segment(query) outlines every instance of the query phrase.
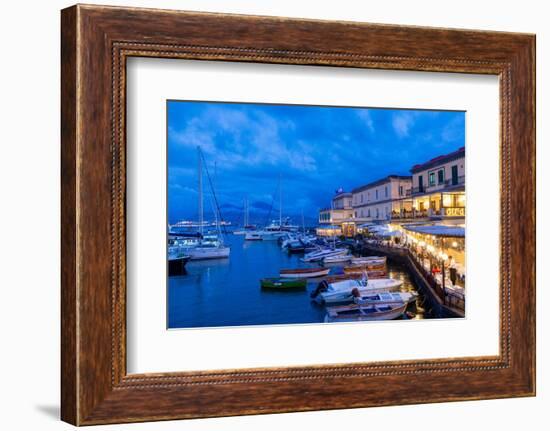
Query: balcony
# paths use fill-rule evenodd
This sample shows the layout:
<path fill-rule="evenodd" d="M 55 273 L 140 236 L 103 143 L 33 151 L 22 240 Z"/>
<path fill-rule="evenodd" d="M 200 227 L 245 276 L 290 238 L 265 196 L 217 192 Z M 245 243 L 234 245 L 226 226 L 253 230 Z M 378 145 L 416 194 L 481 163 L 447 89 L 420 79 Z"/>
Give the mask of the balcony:
<path fill-rule="evenodd" d="M 416 210 L 408 211 L 404 210 L 400 212 L 398 211 L 392 211 L 391 216 L 391 220 L 410 219 L 423 218 L 427 218 L 429 214 L 428 211 L 422 211 Z"/>
<path fill-rule="evenodd" d="M 412 195 L 416 195 L 425 193 L 436 192 L 440 191 L 441 192 L 445 191 L 446 188 L 451 187 L 463 185 L 465 184 L 465 176 L 460 176 L 455 179 L 451 178 L 444 181 L 440 183 L 436 183 L 432 185 L 430 185 L 419 187 L 412 187 Z"/>
<path fill-rule="evenodd" d="M 445 182 L 445 186 L 451 186 L 460 185 L 464 185 L 465 183 L 465 176 L 460 176 L 453 180 L 454 179 L 447 179 Z"/>

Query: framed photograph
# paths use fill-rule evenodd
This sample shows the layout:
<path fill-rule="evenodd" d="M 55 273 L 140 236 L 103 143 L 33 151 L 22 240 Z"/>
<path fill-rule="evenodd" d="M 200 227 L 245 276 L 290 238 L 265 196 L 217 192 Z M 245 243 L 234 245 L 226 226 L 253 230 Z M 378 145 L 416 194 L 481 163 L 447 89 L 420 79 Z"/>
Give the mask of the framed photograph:
<path fill-rule="evenodd" d="M 62 401 L 62 420 L 83 425 L 527 396 L 535 395 L 535 39 L 534 35 L 81 5 L 62 10 Z"/>

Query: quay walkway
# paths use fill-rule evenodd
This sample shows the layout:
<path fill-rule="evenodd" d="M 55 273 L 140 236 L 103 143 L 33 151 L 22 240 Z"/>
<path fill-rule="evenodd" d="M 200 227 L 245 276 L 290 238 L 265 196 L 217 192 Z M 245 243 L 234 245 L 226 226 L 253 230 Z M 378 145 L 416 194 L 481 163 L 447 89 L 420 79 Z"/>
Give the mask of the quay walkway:
<path fill-rule="evenodd" d="M 465 300 L 464 295 L 451 288 L 447 283 L 445 288 L 442 287 L 441 281 L 432 275 L 417 258 L 409 248 L 401 246 L 388 246 L 383 241 L 363 240 L 354 247 L 354 251 L 362 255 L 377 254 L 385 255 L 390 259 L 406 266 L 416 282 L 420 291 L 429 301 L 436 312 L 441 317 L 465 317 Z"/>

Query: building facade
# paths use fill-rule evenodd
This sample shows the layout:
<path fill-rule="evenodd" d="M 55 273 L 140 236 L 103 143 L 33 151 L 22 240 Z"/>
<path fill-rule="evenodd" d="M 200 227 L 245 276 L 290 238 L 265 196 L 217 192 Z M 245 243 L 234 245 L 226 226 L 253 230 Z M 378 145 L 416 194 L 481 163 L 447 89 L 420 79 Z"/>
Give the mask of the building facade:
<path fill-rule="evenodd" d="M 464 218 L 466 205 L 465 198 L 465 148 L 463 147 L 456 151 L 432 159 L 424 163 L 416 165 L 411 168 L 413 186 L 412 193 L 413 208 L 416 217 L 422 216 L 444 218 Z"/>
<path fill-rule="evenodd" d="M 406 218 L 412 216 L 412 200 L 411 196 L 412 180 L 410 176 L 390 175 L 389 176 L 359 187 L 352 191 L 352 203 L 354 219 L 357 224 L 375 221 L 388 221 L 394 219 Z"/>
<path fill-rule="evenodd" d="M 331 207 L 320 210 L 319 215 L 319 224 L 323 227 L 332 226 L 330 232 L 342 235 L 350 236 L 349 228 L 353 223 L 352 193 L 343 191 L 342 189 L 338 189 L 333 197 L 331 201 Z M 330 230 L 322 229 L 321 232 L 327 232 Z"/>
<path fill-rule="evenodd" d="M 331 207 L 320 210 L 319 215 L 320 232 L 330 232 L 330 235 L 343 235 L 351 238 L 361 231 L 361 225 L 374 222 L 392 222 L 399 223 L 414 220 L 446 219 L 451 224 L 464 223 L 466 206 L 465 197 L 465 149 L 462 147 L 454 152 L 436 157 L 424 163 L 415 165 L 410 169 L 412 176 L 391 175 L 356 188 L 348 193 L 339 188 L 331 200 Z"/>

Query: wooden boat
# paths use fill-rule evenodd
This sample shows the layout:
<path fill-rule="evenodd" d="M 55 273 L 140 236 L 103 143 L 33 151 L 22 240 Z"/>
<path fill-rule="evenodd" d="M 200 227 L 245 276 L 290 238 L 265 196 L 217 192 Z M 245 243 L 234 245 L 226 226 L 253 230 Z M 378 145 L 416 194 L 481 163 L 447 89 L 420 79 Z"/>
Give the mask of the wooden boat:
<path fill-rule="evenodd" d="M 355 272 L 350 273 L 338 274 L 329 275 L 324 279 L 328 284 L 332 283 L 345 280 L 359 280 L 364 277 L 365 273 Z M 372 279 L 387 278 L 387 273 L 384 271 L 367 271 L 367 278 Z"/>
<path fill-rule="evenodd" d="M 303 278 L 265 278 L 260 280 L 261 287 L 264 289 L 278 289 L 282 290 L 287 289 L 305 289 L 307 285 L 307 279 Z"/>
<path fill-rule="evenodd" d="M 365 256 L 361 257 L 353 257 L 351 261 L 353 265 L 354 264 L 386 264 L 387 259 L 386 256 Z"/>
<path fill-rule="evenodd" d="M 342 254 L 344 255 L 340 255 L 328 256 L 323 258 L 323 264 L 330 264 L 347 263 L 351 261 L 351 256 L 346 254 Z"/>
<path fill-rule="evenodd" d="M 367 271 L 368 278 L 371 279 L 386 278 L 387 276 L 387 272 L 384 270 L 376 270 L 370 271 L 371 270 Z"/>
<path fill-rule="evenodd" d="M 319 267 L 317 268 L 308 268 L 286 269 L 280 269 L 280 277 L 285 278 L 312 278 L 325 276 L 329 273 L 330 269 L 326 268 Z"/>
<path fill-rule="evenodd" d="M 356 304 L 330 307 L 327 307 L 327 313 L 325 317 L 325 323 L 342 322 L 373 321 L 388 320 L 392 320 L 401 317 L 406 310 L 407 306 L 407 303 L 397 305 L 369 305 L 365 306 Z"/>
<path fill-rule="evenodd" d="M 344 273 L 362 273 L 366 271 L 381 271 L 386 272 L 386 265 L 385 263 L 383 264 L 360 264 L 352 265 L 344 267 Z"/>
<path fill-rule="evenodd" d="M 328 284 L 330 284 L 346 280 L 358 280 L 362 279 L 364 275 L 362 274 L 356 273 L 354 273 L 350 274 L 341 274 L 329 275 L 322 280 Z"/>

